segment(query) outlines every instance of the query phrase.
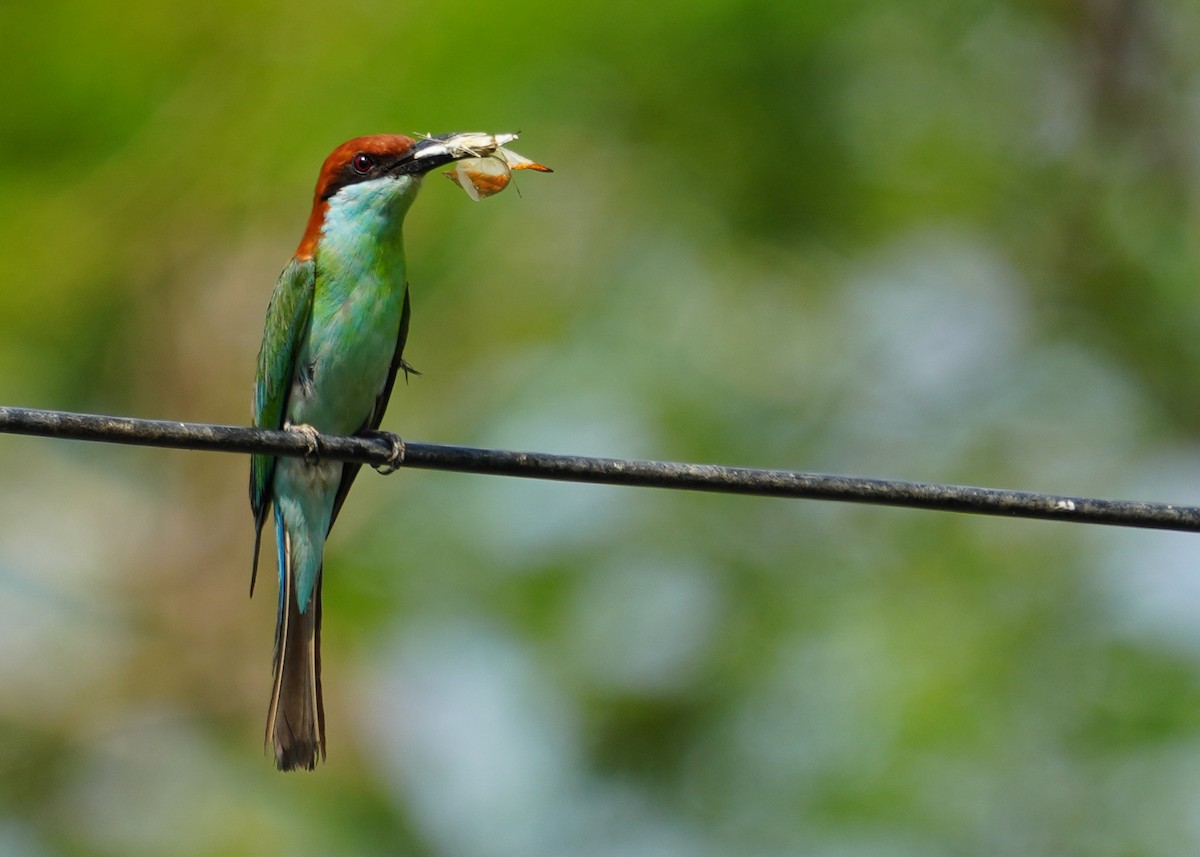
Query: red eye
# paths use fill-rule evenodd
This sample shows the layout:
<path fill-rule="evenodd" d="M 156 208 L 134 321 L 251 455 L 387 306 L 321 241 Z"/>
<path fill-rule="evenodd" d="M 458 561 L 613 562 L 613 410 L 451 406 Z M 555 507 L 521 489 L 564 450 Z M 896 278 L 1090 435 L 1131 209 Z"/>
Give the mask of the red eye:
<path fill-rule="evenodd" d="M 364 174 L 368 173 L 375 163 L 374 159 L 369 155 L 365 153 L 357 153 L 352 160 L 352 168 L 359 174 Z"/>

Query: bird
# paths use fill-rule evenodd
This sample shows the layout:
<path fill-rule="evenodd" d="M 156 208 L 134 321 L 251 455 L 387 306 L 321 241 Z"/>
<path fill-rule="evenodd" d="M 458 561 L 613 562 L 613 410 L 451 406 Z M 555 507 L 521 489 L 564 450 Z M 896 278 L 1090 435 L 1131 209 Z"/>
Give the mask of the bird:
<path fill-rule="evenodd" d="M 279 587 L 272 688 L 264 741 L 280 770 L 313 769 L 326 755 L 320 659 L 321 601 L 324 544 L 361 465 L 320 459 L 318 433 L 345 435 L 377 433 L 398 373 L 412 371 L 403 356 L 411 312 L 402 232 L 403 222 L 427 171 L 457 160 L 487 153 L 515 135 L 503 135 L 498 139 L 474 133 L 421 137 L 391 134 L 356 137 L 336 147 L 323 163 L 316 186 L 311 213 L 296 252 L 280 274 L 268 305 L 253 394 L 253 424 L 260 428 L 293 430 L 308 437 L 310 454 L 303 457 L 252 456 L 249 490 L 256 535 L 250 590 L 253 595 L 263 530 L 269 512 L 274 517 Z M 388 436 L 399 453 L 398 438 Z"/>

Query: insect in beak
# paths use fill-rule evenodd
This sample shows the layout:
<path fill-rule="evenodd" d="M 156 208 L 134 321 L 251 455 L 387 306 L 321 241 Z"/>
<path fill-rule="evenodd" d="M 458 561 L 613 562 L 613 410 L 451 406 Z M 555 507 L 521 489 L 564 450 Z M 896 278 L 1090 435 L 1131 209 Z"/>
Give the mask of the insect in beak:
<path fill-rule="evenodd" d="M 501 192 L 512 182 L 512 171 L 528 169 L 540 172 L 553 172 L 549 168 L 506 148 L 505 144 L 517 139 L 517 134 L 488 135 L 477 133 L 465 133 L 448 136 L 441 141 L 446 153 L 459 158 L 445 174 L 463 189 L 472 200 L 478 201 Z"/>

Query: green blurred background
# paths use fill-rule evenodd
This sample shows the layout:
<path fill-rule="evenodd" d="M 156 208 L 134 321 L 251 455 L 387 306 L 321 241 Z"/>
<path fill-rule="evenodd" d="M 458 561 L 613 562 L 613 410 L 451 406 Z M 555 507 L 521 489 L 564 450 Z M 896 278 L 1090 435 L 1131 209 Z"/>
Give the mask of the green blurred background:
<path fill-rule="evenodd" d="M 337 142 L 366 132 L 523 131 L 518 150 L 557 169 L 477 206 L 442 178 L 431 177 L 407 225 L 414 317 L 407 356 L 425 374 L 397 390 L 384 426 L 421 441 L 794 468 L 1189 503 L 1200 502 L 1200 48 L 1200 7 L 1189 0 L 731 2 L 566 4 L 544 0 L 443 3 L 29 3 L 0 1 L 0 404 L 244 424 L 266 300 L 304 225 L 319 163 Z M 824 504 L 552 484 L 414 471 L 360 478 L 327 552 L 325 666 L 330 760 L 314 774 L 281 776 L 261 750 L 275 606 L 271 576 L 246 600 L 252 537 L 244 457 L 0 436 L 0 855 L 664 855 L 1195 855 L 1200 848 L 1200 542 L 1191 536 Z"/>

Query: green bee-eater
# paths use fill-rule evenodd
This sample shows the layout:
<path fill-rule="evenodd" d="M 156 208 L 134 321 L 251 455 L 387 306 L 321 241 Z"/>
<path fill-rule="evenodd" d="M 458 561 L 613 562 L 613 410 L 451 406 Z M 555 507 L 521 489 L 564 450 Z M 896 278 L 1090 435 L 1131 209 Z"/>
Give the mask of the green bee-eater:
<path fill-rule="evenodd" d="M 490 154 L 513 137 L 469 134 L 415 140 L 399 134 L 356 138 L 337 147 L 322 165 L 312 211 L 296 253 L 279 278 L 268 308 L 254 394 L 254 426 L 345 435 L 377 430 L 399 371 L 406 368 L 402 355 L 409 324 L 409 306 L 401 225 L 427 171 L 455 160 Z M 250 496 L 256 529 L 254 575 L 257 571 L 258 545 L 269 509 L 274 511 L 280 585 L 274 660 L 274 680 L 265 736 L 280 769 L 313 768 L 326 751 L 320 668 L 321 587 L 324 543 L 360 466 L 335 461 L 255 455 L 251 464 Z"/>

